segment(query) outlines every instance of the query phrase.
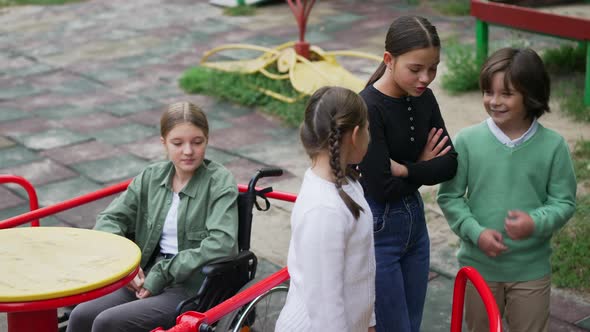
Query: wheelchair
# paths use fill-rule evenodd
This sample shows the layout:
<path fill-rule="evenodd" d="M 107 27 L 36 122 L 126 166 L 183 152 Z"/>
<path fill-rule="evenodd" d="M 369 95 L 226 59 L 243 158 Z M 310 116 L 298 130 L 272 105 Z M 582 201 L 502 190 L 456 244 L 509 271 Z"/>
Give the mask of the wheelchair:
<path fill-rule="evenodd" d="M 246 189 L 240 192 L 237 199 L 238 211 L 238 245 L 239 251 L 236 256 L 216 259 L 203 266 L 200 272 L 206 277 L 196 295 L 180 302 L 176 308 L 176 316 L 180 315 L 185 311 L 189 310 L 204 312 L 257 282 L 256 275 L 258 260 L 255 254 L 249 250 L 254 207 L 260 211 L 267 211 L 270 207 L 270 203 L 265 194 L 273 191 L 272 187 L 257 189 L 256 184 L 261 178 L 282 176 L 283 172 L 281 168 L 264 168 L 258 170 L 250 180 Z M 252 331 L 260 332 L 267 331 L 273 331 L 276 320 L 284 304 L 289 285 L 285 284 L 276 287 L 261 295 L 245 306 L 231 313 L 222 319 L 214 326 L 204 326 L 200 331 L 237 331 L 241 332 Z M 60 332 L 65 331 L 72 308 L 64 308 L 58 318 Z M 259 197 L 262 201 L 262 206 L 258 201 Z"/>
<path fill-rule="evenodd" d="M 183 301 L 177 306 L 177 316 L 183 312 L 185 307 L 192 304 L 191 310 L 204 312 L 240 292 L 248 288 L 259 281 L 256 277 L 256 271 L 258 260 L 254 253 L 250 251 L 250 244 L 253 210 L 266 211 L 270 208 L 270 203 L 265 194 L 272 192 L 272 187 L 261 189 L 256 189 L 256 184 L 259 179 L 266 177 L 275 177 L 284 174 L 281 168 L 264 168 L 257 171 L 250 181 L 246 190 L 238 195 L 238 214 L 239 218 L 238 237 L 239 254 L 231 258 L 223 258 L 209 263 L 201 269 L 205 279 L 198 292 L 194 297 Z M 202 326 L 200 331 L 233 332 L 269 332 L 274 331 L 276 321 L 285 302 L 289 284 L 284 283 L 256 297 L 253 301 L 223 317 L 215 326 Z M 264 203 L 263 207 L 258 203 L 257 198 L 261 198 Z"/>

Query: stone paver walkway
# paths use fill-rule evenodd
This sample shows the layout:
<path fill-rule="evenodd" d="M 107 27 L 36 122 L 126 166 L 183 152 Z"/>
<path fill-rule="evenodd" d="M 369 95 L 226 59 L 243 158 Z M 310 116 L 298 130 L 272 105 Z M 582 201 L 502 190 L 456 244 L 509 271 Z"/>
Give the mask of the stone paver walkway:
<path fill-rule="evenodd" d="M 206 1 L 170 0 L 121 1 L 101 0 L 49 7 L 37 6 L 0 8 L 0 173 L 15 174 L 25 177 L 35 185 L 41 205 L 47 206 L 130 178 L 149 163 L 164 158 L 158 131 L 159 116 L 163 106 L 174 101 L 188 100 L 204 107 L 212 126 L 208 157 L 220 161 L 233 171 L 240 183 L 245 183 L 256 169 L 268 165 L 283 167 L 287 174 L 280 179 L 261 183 L 271 183 L 278 190 L 297 192 L 308 161 L 300 146 L 296 129 L 283 126 L 279 121 L 255 110 L 201 95 L 188 95 L 178 88 L 177 80 L 185 69 L 197 65 L 204 51 L 226 43 L 249 43 L 271 47 L 297 38 L 297 27 L 285 2 L 277 1 L 258 9 L 253 17 L 229 17 Z M 469 17 L 442 17 L 429 9 L 410 5 L 407 1 L 363 0 L 318 1 L 310 17 L 306 40 L 326 50 L 351 49 L 381 54 L 386 30 L 393 17 L 404 14 L 416 14 L 428 17 L 437 27 L 443 40 L 454 37 L 464 41 L 473 40 L 474 20 Z M 456 271 L 452 245 L 433 243 L 433 269 L 423 327 L 423 331 L 444 331 L 449 329 L 453 276 Z M 253 248 L 267 263 L 267 270 L 284 264 L 289 236 L 290 203 L 278 203 L 265 215 L 256 214 L 253 235 Z M 552 331 L 590 331 L 590 306 L 566 295 L 555 294 L 552 305 Z M 96 216 L 113 199 L 110 197 L 43 219 L 42 224 L 91 228 Z M 13 185 L 0 186 L 0 220 L 26 212 L 28 208 L 26 193 Z M 357 74 L 366 76 L 374 70 L 376 64 L 366 60 L 342 59 L 343 64 Z M 239 59 L 253 55 L 245 51 L 225 55 Z M 0 315 L 0 330 L 6 329 L 4 315 Z M 505 33 L 494 29 L 492 35 Z"/>

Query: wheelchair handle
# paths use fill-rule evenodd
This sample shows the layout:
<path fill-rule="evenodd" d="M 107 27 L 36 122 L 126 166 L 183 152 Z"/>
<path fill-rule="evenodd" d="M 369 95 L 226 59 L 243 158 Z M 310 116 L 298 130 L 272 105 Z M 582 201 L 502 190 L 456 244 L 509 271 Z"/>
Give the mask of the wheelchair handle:
<path fill-rule="evenodd" d="M 269 167 L 267 168 L 263 168 L 258 170 L 256 173 L 251 179 L 248 185 L 248 192 L 253 192 L 255 191 L 255 187 L 258 180 L 265 177 L 275 177 L 283 175 L 283 171 L 281 168 L 273 167 Z"/>

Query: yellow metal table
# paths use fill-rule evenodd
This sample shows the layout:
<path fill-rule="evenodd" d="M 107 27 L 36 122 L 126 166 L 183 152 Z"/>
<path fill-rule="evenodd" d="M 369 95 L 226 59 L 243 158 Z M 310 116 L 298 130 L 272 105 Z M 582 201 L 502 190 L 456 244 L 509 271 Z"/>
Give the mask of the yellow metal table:
<path fill-rule="evenodd" d="M 8 312 L 8 332 L 42 332 L 57 331 L 57 308 L 87 301 L 110 293 L 126 285 L 137 273 L 141 255 L 139 248 L 131 241 L 121 236 L 93 230 L 59 227 L 25 227 L 0 230 L 0 312 Z"/>

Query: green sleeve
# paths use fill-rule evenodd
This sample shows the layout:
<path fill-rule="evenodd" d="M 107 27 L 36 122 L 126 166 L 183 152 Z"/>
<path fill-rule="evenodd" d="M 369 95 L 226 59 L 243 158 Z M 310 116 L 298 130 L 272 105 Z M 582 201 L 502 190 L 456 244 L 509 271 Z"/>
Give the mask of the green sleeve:
<path fill-rule="evenodd" d="M 535 224 L 535 228 L 534 235 L 547 237 L 562 227 L 574 215 L 576 204 L 576 181 L 574 169 L 568 146 L 563 138 L 554 156 L 550 176 L 547 187 L 547 198 L 542 206 L 529 212 Z"/>
<path fill-rule="evenodd" d="M 206 221 L 206 234 L 199 247 L 182 250 L 173 258 L 160 261 L 153 266 L 146 278 L 144 285 L 152 294 L 159 294 L 166 286 L 174 284 L 182 284 L 198 272 L 200 267 L 212 260 L 237 254 L 237 235 L 238 231 L 237 198 L 238 194 L 237 185 L 232 177 L 231 185 L 226 186 L 215 193 L 211 193 L 212 198 L 208 207 L 209 214 Z"/>
<path fill-rule="evenodd" d="M 135 225 L 140 197 L 141 184 L 144 174 L 142 173 L 134 178 L 126 190 L 111 202 L 105 210 L 98 214 L 96 223 L 94 229 L 119 235 L 126 236 L 130 233 L 135 231 Z"/>
<path fill-rule="evenodd" d="M 466 194 L 468 182 L 469 160 L 469 154 L 465 143 L 460 134 L 456 137 L 455 148 L 458 154 L 458 165 L 456 174 L 454 178 L 441 184 L 437 196 L 437 201 L 443 212 L 451 229 L 463 240 L 468 240 L 477 245 L 480 234 L 485 228 L 480 225 L 473 215 L 467 203 Z"/>

